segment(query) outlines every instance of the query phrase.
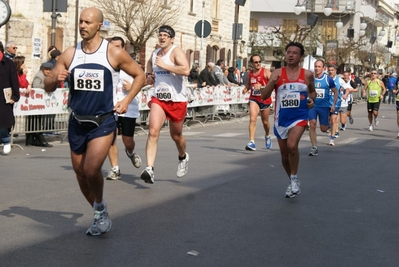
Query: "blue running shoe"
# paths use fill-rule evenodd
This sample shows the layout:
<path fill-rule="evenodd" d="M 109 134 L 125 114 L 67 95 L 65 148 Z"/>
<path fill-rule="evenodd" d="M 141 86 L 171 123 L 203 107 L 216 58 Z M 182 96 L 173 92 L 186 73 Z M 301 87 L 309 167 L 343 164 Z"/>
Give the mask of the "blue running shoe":
<path fill-rule="evenodd" d="M 255 151 L 256 149 L 255 143 L 251 142 L 250 142 L 246 145 L 245 149 L 248 150 Z"/>
<path fill-rule="evenodd" d="M 265 135 L 265 144 L 267 149 L 271 149 L 272 148 L 272 144 L 271 137 L 270 136 L 266 137 Z"/>

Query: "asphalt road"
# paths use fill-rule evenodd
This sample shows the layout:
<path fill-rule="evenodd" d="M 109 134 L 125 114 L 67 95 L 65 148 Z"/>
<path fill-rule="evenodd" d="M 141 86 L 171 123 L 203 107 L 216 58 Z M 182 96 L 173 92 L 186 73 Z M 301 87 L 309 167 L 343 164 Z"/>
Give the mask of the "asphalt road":
<path fill-rule="evenodd" d="M 184 130 L 187 140 L 187 150 L 190 155 L 189 172 L 184 178 L 176 178 L 177 152 L 166 130 L 161 134 L 155 170 L 155 185 L 145 184 L 140 178 L 141 169 L 135 169 L 124 154 L 119 136 L 121 181 L 105 181 L 105 198 L 113 224 L 111 232 L 98 237 L 86 236 L 85 232 L 92 220 L 92 210 L 80 192 L 71 167 L 68 144 L 55 141 L 53 148 L 24 147 L 24 151 L 14 148 L 8 156 L 0 155 L 1 180 L 0 201 L 0 266 L 140 266 L 297 266 L 399 266 L 398 194 L 399 182 L 395 160 L 398 154 L 399 142 L 397 138 L 396 110 L 394 105 L 381 105 L 380 124 L 372 133 L 368 131 L 365 102 L 353 107 L 355 123 L 342 132 L 334 147 L 328 147 L 329 137 L 319 132 L 319 156 L 309 158 L 310 142 L 306 131 L 300 143 L 300 167 L 298 176 L 301 181 L 302 194 L 293 199 L 283 198 L 288 181 L 280 162 L 280 155 L 275 136 L 272 150 L 265 150 L 262 129 L 258 119 L 256 139 L 257 151 L 247 151 L 243 149 L 248 141 L 248 118 L 226 121 L 222 124 L 208 123 L 203 129 L 198 123 Z M 145 134 L 136 135 L 136 150 L 144 160 Z M 107 159 L 102 169 L 105 176 L 110 166 Z"/>

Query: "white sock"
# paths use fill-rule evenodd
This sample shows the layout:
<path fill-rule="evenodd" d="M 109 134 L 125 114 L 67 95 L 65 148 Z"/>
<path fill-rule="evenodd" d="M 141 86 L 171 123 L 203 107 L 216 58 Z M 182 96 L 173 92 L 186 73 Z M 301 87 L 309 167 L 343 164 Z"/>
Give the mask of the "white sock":
<path fill-rule="evenodd" d="M 111 168 L 111 169 L 115 172 L 119 171 L 119 166 L 115 166 Z"/>
<path fill-rule="evenodd" d="M 94 202 L 93 206 L 94 210 L 103 210 L 105 206 L 104 200 L 103 199 L 101 203 L 98 203 Z"/>
<path fill-rule="evenodd" d="M 297 176 L 298 175 L 295 175 L 291 174 L 290 176 L 291 180 L 298 179 Z"/>

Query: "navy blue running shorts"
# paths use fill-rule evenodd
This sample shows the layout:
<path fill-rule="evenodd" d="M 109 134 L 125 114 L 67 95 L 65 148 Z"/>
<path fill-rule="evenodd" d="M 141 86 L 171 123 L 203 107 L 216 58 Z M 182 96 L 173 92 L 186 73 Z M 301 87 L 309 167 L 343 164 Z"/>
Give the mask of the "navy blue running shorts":
<path fill-rule="evenodd" d="M 73 152 L 77 154 L 81 154 L 85 152 L 87 148 L 87 144 L 93 139 L 101 137 L 106 136 L 112 133 L 116 134 L 117 123 L 114 116 L 109 116 L 99 127 L 91 128 L 86 127 L 82 126 L 75 120 L 70 115 L 69 122 L 68 133 L 68 137 L 70 148 Z"/>

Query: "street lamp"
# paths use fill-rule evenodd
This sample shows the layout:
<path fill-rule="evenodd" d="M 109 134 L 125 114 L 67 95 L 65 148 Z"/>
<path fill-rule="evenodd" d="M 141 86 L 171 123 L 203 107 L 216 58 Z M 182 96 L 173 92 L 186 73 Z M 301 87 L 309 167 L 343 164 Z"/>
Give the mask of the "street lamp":
<path fill-rule="evenodd" d="M 314 8 L 313 4 L 310 8 L 311 14 L 311 16 L 309 20 L 307 14 L 308 9 L 307 4 L 308 6 L 308 0 L 303 0 L 302 4 L 297 0 L 297 2 L 294 8 L 294 11 L 296 15 L 300 15 L 304 10 L 306 13 L 306 17 L 307 25 L 311 25 L 311 30 L 315 25 L 317 21 L 318 17 L 317 15 L 314 15 Z M 323 13 L 327 16 L 329 16 L 332 12 L 332 8 L 327 4 L 324 8 Z M 310 70 L 311 52 L 309 53 L 308 54 L 308 70 Z M 310 40 L 310 49 L 312 52 L 312 43 Z M 310 38 L 310 33 L 309 36 Z"/>

